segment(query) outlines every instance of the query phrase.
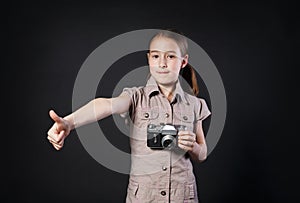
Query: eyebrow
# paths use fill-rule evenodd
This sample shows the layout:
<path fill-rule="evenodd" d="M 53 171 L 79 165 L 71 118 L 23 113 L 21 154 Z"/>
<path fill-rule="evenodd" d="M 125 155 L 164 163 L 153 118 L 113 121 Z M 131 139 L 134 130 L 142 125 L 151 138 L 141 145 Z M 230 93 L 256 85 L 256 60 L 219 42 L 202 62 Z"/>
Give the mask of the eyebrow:
<path fill-rule="evenodd" d="M 150 53 L 157 52 L 170 53 L 178 54 L 176 52 L 171 50 L 169 51 L 164 51 L 154 50 L 150 50 Z"/>

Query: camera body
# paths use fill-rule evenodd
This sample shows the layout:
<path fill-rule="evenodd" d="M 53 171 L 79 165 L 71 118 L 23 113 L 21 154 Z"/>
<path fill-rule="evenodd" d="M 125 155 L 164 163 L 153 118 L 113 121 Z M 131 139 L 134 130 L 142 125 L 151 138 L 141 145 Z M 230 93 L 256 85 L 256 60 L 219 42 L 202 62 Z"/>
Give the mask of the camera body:
<path fill-rule="evenodd" d="M 160 125 L 150 124 L 147 127 L 147 146 L 151 148 L 152 149 L 172 149 L 177 146 L 177 137 L 178 131 L 187 129 L 186 126 L 182 125 L 158 124 Z"/>

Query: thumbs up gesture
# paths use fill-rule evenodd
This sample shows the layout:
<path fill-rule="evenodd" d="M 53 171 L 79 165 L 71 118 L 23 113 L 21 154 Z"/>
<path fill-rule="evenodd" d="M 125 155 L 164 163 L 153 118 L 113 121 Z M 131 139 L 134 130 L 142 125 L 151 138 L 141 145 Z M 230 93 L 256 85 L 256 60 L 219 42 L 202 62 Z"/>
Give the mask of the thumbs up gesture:
<path fill-rule="evenodd" d="M 48 134 L 47 138 L 56 150 L 60 150 L 63 146 L 64 142 L 64 139 L 69 135 L 71 128 L 71 126 L 69 122 L 65 119 L 60 117 L 52 110 L 50 110 L 49 113 L 50 116 L 53 121 L 55 122 L 49 130 L 47 134 Z"/>

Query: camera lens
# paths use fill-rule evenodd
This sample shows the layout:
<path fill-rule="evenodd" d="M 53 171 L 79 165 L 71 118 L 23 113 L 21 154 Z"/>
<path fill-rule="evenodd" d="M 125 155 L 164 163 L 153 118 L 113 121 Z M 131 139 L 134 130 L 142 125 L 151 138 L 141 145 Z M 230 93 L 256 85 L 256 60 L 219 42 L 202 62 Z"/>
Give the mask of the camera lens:
<path fill-rule="evenodd" d="M 175 142 L 176 142 L 175 138 L 171 135 L 165 135 L 162 139 L 162 146 L 165 148 L 171 148 L 175 146 Z"/>

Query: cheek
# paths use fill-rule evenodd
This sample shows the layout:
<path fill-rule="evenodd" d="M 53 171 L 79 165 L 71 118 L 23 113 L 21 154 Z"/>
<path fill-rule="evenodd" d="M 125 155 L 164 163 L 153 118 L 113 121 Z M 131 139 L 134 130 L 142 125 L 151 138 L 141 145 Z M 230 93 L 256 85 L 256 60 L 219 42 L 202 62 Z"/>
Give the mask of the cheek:
<path fill-rule="evenodd" d="M 172 72 L 176 72 L 176 73 L 180 71 L 181 67 L 181 63 L 175 62 L 171 64 L 170 63 L 170 67 Z"/>
<path fill-rule="evenodd" d="M 150 66 L 156 66 L 157 65 L 157 61 L 152 60 L 148 60 L 149 67 Z"/>
<path fill-rule="evenodd" d="M 149 66 L 153 66 L 153 62 L 150 60 L 148 60 L 148 64 Z"/>
<path fill-rule="evenodd" d="M 149 68 L 152 68 L 156 66 L 156 64 L 152 61 L 148 61 Z"/>
<path fill-rule="evenodd" d="M 155 67 L 154 66 L 149 64 L 149 70 L 151 74 L 155 72 Z"/>

